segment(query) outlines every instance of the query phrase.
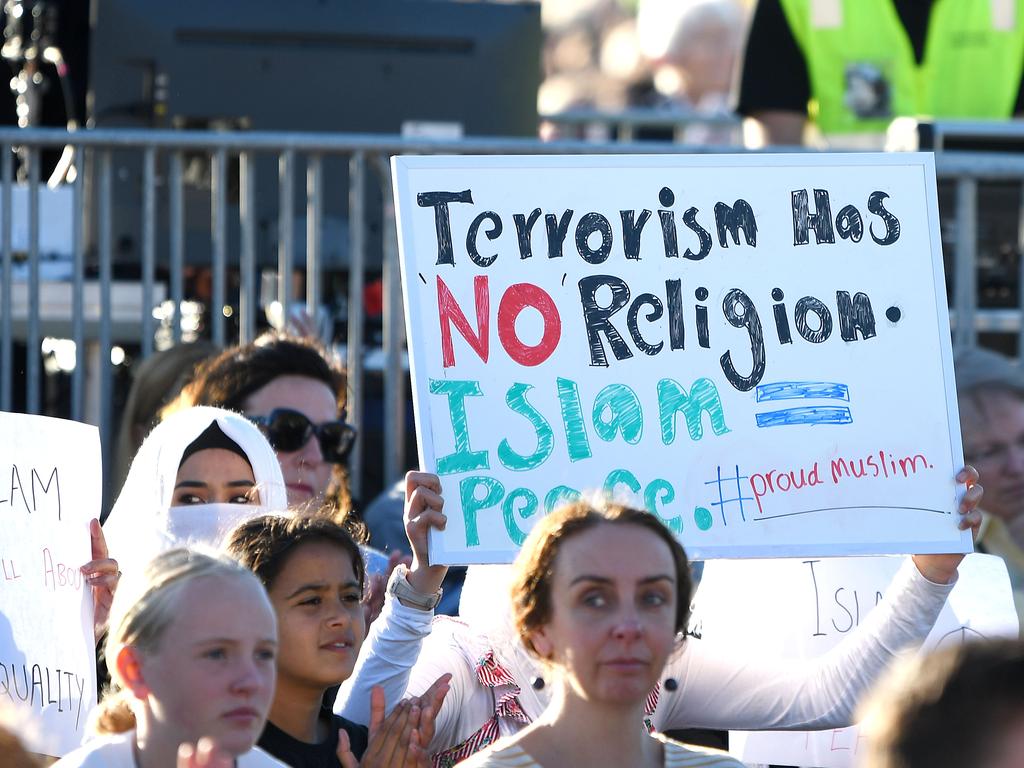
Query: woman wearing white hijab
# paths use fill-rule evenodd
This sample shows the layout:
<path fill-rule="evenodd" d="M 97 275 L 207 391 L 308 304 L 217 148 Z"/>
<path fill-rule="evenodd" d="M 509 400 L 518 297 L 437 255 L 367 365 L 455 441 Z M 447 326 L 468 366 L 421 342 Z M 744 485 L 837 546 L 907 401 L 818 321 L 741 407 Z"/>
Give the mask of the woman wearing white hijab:
<path fill-rule="evenodd" d="M 257 427 L 239 414 L 213 407 L 194 407 L 173 413 L 150 432 L 135 457 L 121 492 L 103 527 L 110 554 L 125 572 L 133 572 L 161 551 L 195 542 L 218 546 L 221 538 L 238 523 L 266 512 L 287 510 L 286 488 L 275 452 Z"/>

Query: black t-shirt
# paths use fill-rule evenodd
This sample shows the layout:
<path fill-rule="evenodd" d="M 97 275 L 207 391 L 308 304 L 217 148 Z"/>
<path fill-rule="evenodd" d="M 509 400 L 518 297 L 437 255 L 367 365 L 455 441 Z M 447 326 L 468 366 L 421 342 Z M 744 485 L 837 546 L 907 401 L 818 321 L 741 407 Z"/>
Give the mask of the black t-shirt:
<path fill-rule="evenodd" d="M 758 0 L 749 29 L 740 74 L 736 107 L 737 113 L 748 116 L 760 111 L 777 110 L 805 113 L 811 92 L 808 70 L 803 54 L 788 24 L 780 0 Z M 892 0 L 912 45 L 917 63 L 922 62 L 932 0 Z M 1014 114 L 1024 112 L 1024 94 L 1019 89 Z"/>
<path fill-rule="evenodd" d="M 337 756 L 338 730 L 343 727 L 348 735 L 352 752 L 360 760 L 368 743 L 368 729 L 364 726 L 353 723 L 326 710 L 321 710 L 321 721 L 328 725 L 328 738 L 321 743 L 311 744 L 294 738 L 268 721 L 257 745 L 272 756 L 293 768 L 338 768 L 339 764 Z"/>

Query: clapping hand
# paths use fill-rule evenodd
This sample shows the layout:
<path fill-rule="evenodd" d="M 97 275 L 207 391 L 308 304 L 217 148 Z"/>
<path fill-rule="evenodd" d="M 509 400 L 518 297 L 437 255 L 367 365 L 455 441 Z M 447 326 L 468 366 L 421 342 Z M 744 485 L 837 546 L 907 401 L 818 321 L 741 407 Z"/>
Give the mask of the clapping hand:
<path fill-rule="evenodd" d="M 422 712 L 419 706 L 410 700 L 400 701 L 385 718 L 385 703 L 383 689 L 379 686 L 373 686 L 371 693 L 371 711 L 368 743 L 361 762 L 357 761 L 351 750 L 349 737 L 344 730 L 340 730 L 337 755 L 342 768 L 412 768 L 426 768 L 427 760 L 418 729 Z"/>

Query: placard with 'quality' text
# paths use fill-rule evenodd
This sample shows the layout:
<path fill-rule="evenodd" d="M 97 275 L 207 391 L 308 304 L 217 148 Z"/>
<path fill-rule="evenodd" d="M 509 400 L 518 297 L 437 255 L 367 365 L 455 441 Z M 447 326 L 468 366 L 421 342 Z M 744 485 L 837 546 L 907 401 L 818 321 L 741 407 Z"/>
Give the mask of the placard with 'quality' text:
<path fill-rule="evenodd" d="M 0 530 L 0 703 L 13 706 L 26 721 L 19 734 L 34 752 L 60 757 L 80 745 L 88 717 L 97 702 L 92 594 L 80 568 L 91 559 L 89 521 L 99 516 L 102 480 L 99 436 L 97 428 L 72 421 L 0 412 L 0 516 L 4 520 Z"/>

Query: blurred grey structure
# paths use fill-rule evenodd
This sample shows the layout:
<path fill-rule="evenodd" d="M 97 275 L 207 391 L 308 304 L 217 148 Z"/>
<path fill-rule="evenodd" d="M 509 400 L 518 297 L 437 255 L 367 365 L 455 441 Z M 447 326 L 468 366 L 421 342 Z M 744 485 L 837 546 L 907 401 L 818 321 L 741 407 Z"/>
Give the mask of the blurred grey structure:
<path fill-rule="evenodd" d="M 122 361 L 198 336 L 222 345 L 252 339 L 270 318 L 280 320 L 303 307 L 328 316 L 321 333 L 342 355 L 350 374 L 349 415 L 362 432 L 351 462 L 354 491 L 367 500 L 406 470 L 411 412 L 406 385 L 405 338 L 388 156 L 413 153 L 629 153 L 743 151 L 734 145 L 693 147 L 683 144 L 690 126 L 714 127 L 716 135 L 739 135 L 739 122 L 732 116 L 679 108 L 581 108 L 537 116 L 542 31 L 538 4 L 382 1 L 360 5 L 343 0 L 222 0 L 218 1 L 92 0 L 88 130 L 0 128 L 0 409 L 69 416 L 99 424 L 108 458 L 117 425 Z M 1010 354 L 1024 350 L 1017 210 L 1001 213 L 995 236 L 978 213 L 992 208 L 992 185 L 1019 193 L 1024 175 L 1024 126 L 1009 123 L 934 126 L 941 197 L 950 214 L 942 223 L 956 344 L 996 340 Z M 41 153 L 73 146 L 73 172 L 57 191 L 62 213 L 56 219 L 42 182 Z M 625 22 L 613 3 L 594 0 L 595 13 L 617 30 Z M 558 129 L 551 134 L 578 137 L 549 143 L 536 139 L 538 118 Z M 636 142 L 647 128 L 671 141 Z M 380 305 L 380 321 L 367 316 L 371 297 Z M 379 481 L 374 489 L 357 487 L 372 472 Z M 66 230 L 64 249 L 53 245 L 55 230 Z M 951 137 L 967 135 L 980 140 L 951 145 Z M 575 36 L 566 21 L 565 42 Z M 382 434 L 379 446 L 365 437 Z"/>

